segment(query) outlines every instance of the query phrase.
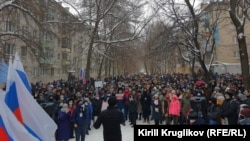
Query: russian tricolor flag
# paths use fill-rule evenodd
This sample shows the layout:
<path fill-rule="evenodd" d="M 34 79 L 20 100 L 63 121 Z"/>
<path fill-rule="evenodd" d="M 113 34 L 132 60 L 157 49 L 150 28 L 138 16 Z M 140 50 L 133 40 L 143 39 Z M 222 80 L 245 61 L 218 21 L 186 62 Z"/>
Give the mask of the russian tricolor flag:
<path fill-rule="evenodd" d="M 29 90 L 30 94 L 32 94 L 31 91 L 31 86 L 26 73 L 24 70 L 23 66 L 20 59 L 19 55 L 16 53 L 15 58 L 13 64 L 13 66 L 16 71 L 21 79 L 24 83 L 27 89 Z"/>
<path fill-rule="evenodd" d="M 0 129 L 0 140 L 3 141 L 38 141 L 38 139 L 33 136 L 21 125 L 5 103 L 4 100 L 4 94 L 3 94 L 0 92 Z"/>
<path fill-rule="evenodd" d="M 82 69 L 81 68 L 79 77 L 82 81 L 83 85 L 87 84 L 86 83 L 85 74 L 84 69 Z"/>
<path fill-rule="evenodd" d="M 27 75 L 26 74 L 22 68 L 23 68 L 22 64 L 19 58 L 18 54 L 16 54 L 15 59 L 13 64 L 10 58 L 8 71 L 7 82 L 5 100 L 6 103 L 10 109 L 14 114 L 18 121 L 25 127 L 28 132 L 41 141 L 50 141 L 54 139 L 54 135 L 57 128 L 56 124 L 53 120 L 44 110 L 37 102 L 33 97 L 30 92 L 30 86 Z M 13 68 L 15 63 L 15 67 L 21 67 L 21 69 Z"/>

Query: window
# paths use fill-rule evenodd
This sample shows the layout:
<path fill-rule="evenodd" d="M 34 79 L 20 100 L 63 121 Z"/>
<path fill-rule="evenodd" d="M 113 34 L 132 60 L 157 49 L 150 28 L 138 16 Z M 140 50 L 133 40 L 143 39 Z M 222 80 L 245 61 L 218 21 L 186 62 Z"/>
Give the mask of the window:
<path fill-rule="evenodd" d="M 37 38 L 37 30 L 33 30 L 33 38 Z"/>
<path fill-rule="evenodd" d="M 37 49 L 31 49 L 31 56 L 32 58 L 36 58 L 36 57 L 38 54 Z"/>
<path fill-rule="evenodd" d="M 28 37 L 28 31 L 27 27 L 23 26 L 22 27 L 22 36 L 27 37 Z"/>
<path fill-rule="evenodd" d="M 233 43 L 237 43 L 238 42 L 237 37 L 233 37 Z"/>
<path fill-rule="evenodd" d="M 68 68 L 64 67 L 62 69 L 62 73 L 64 76 L 67 72 L 67 69 Z"/>
<path fill-rule="evenodd" d="M 65 60 L 67 60 L 67 54 L 65 53 L 62 54 L 62 59 Z"/>
<path fill-rule="evenodd" d="M 54 76 L 54 68 L 51 68 L 51 76 Z"/>
<path fill-rule="evenodd" d="M 77 57 L 74 57 L 73 59 L 73 63 L 76 63 L 77 61 Z"/>
<path fill-rule="evenodd" d="M 57 57 L 58 60 L 60 60 L 60 54 L 58 54 Z"/>
<path fill-rule="evenodd" d="M 45 31 L 41 31 L 41 39 L 44 40 L 49 41 L 53 41 L 54 39 L 54 35 L 51 33 Z"/>
<path fill-rule="evenodd" d="M 25 57 L 27 54 L 27 46 L 22 46 L 21 49 L 21 56 Z"/>
<path fill-rule="evenodd" d="M 57 73 L 58 76 L 60 76 L 61 72 L 61 70 L 62 69 L 58 68 Z"/>
<path fill-rule="evenodd" d="M 234 51 L 234 58 L 237 59 L 240 57 L 239 52 L 238 51 Z"/>
<path fill-rule="evenodd" d="M 6 45 L 5 43 L 4 53 L 8 55 L 13 55 L 14 53 L 14 44 L 11 44 L 7 43 Z"/>
<path fill-rule="evenodd" d="M 33 66 L 32 71 L 31 73 L 32 77 L 36 77 L 37 75 L 37 69 L 38 68 L 34 67 Z"/>
<path fill-rule="evenodd" d="M 8 32 L 15 32 L 16 30 L 16 24 L 13 22 L 9 21 L 5 21 L 5 30 L 3 31 Z"/>
<path fill-rule="evenodd" d="M 41 67 L 40 70 L 40 75 L 42 76 L 46 76 L 47 72 L 46 73 L 46 68 L 45 67 Z"/>

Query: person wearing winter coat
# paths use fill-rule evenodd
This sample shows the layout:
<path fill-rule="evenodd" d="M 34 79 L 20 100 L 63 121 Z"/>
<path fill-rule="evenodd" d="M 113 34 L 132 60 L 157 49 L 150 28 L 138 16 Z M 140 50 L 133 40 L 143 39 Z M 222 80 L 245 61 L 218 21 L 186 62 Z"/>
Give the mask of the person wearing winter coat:
<path fill-rule="evenodd" d="M 239 125 L 250 125 L 250 106 L 246 105 L 243 107 L 242 108 L 240 111 L 239 116 L 239 122 L 238 120 Z"/>
<path fill-rule="evenodd" d="M 188 116 L 191 106 L 190 101 L 191 97 L 190 90 L 188 90 L 184 92 L 182 96 L 181 103 L 181 117 L 180 124 L 188 124 Z"/>
<path fill-rule="evenodd" d="M 228 125 L 237 125 L 238 123 L 238 105 L 237 101 L 233 99 L 233 97 L 234 93 L 230 90 L 226 91 L 224 95 L 225 97 L 225 99 L 222 106 L 222 111 L 221 118 L 224 119 L 226 118 L 228 121 Z"/>
<path fill-rule="evenodd" d="M 170 100 L 169 107 L 169 116 L 172 117 L 173 123 L 173 125 L 177 125 L 178 123 L 178 118 L 180 117 L 181 109 L 181 104 L 179 100 L 177 95 L 176 94 L 172 94 L 172 96 Z"/>
<path fill-rule="evenodd" d="M 144 89 L 141 96 L 141 103 L 142 107 L 143 119 L 144 119 L 143 123 L 150 123 L 149 120 L 149 116 L 151 113 L 151 98 L 149 94 L 146 89 Z"/>
<path fill-rule="evenodd" d="M 82 100 L 79 100 L 76 108 L 73 113 L 72 119 L 74 124 L 76 139 L 76 141 L 85 141 L 86 130 L 88 125 L 87 123 L 88 119 L 87 116 L 88 118 L 87 112 L 88 108 L 85 105 Z"/>
<path fill-rule="evenodd" d="M 101 100 L 99 96 L 97 93 L 93 99 L 92 99 L 93 113 L 92 117 L 94 118 L 92 118 L 95 123 L 96 118 L 99 116 L 99 115 L 101 111 L 102 105 L 102 98 Z"/>
<path fill-rule="evenodd" d="M 128 104 L 128 108 L 129 118 L 132 126 L 133 128 L 135 124 L 136 126 L 137 114 L 137 103 L 135 95 L 130 94 L 128 98 L 129 99 Z"/>
<path fill-rule="evenodd" d="M 68 108 L 68 104 L 64 103 L 61 109 L 59 110 L 57 115 L 58 127 L 56 134 L 56 140 L 59 141 L 68 141 L 70 139 L 71 131 L 71 113 L 70 113 Z"/>
<path fill-rule="evenodd" d="M 169 94 L 165 94 L 164 100 L 162 104 L 162 111 L 164 118 L 166 126 L 167 125 L 171 124 L 170 123 L 169 110 L 170 96 Z"/>
<path fill-rule="evenodd" d="M 93 112 L 93 107 L 91 101 L 90 102 L 89 98 L 85 98 L 84 103 L 86 108 L 87 116 L 87 124 L 86 131 L 86 135 L 87 135 L 90 133 L 87 131 L 91 130 L 90 125 L 91 125 L 91 121 Z"/>
<path fill-rule="evenodd" d="M 220 122 L 221 112 L 222 114 L 222 109 L 221 104 L 220 106 L 218 101 L 217 103 L 217 99 L 213 97 L 207 102 L 209 102 L 208 106 L 208 110 L 206 111 L 208 111 L 207 115 L 209 123 L 208 121 L 209 126 L 210 125 L 218 125 L 220 124 L 219 120 Z M 219 98 L 221 97 L 216 97 Z M 219 99 L 218 100 L 219 102 Z"/>
<path fill-rule="evenodd" d="M 112 96 L 108 99 L 108 103 L 109 105 L 106 110 L 102 111 L 99 115 L 93 126 L 94 126 L 95 129 L 99 129 L 102 124 L 103 126 L 103 133 L 104 141 L 122 141 L 121 123 L 123 125 L 125 125 L 125 118 L 122 112 L 117 107 L 117 101 L 115 97 L 113 96 Z"/>
<path fill-rule="evenodd" d="M 159 125 L 160 124 L 160 120 L 162 120 L 162 104 L 160 100 L 159 99 L 159 95 L 157 94 L 155 94 L 153 98 L 152 105 L 152 117 L 155 123 L 155 125 Z"/>

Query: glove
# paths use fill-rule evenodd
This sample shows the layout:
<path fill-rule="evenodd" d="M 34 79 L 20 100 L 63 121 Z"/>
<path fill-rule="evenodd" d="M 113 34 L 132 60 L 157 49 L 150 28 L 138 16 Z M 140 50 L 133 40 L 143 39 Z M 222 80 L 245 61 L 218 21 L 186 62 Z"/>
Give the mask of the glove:
<path fill-rule="evenodd" d="M 127 125 L 124 123 L 126 122 L 122 123 L 123 126 Z"/>

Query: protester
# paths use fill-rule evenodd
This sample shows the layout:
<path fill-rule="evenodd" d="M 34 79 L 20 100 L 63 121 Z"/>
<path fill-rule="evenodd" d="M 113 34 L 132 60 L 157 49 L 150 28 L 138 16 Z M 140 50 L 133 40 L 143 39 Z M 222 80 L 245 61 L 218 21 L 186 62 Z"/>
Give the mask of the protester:
<path fill-rule="evenodd" d="M 229 125 L 234 125 L 238 124 L 238 105 L 237 100 L 236 102 L 233 98 L 234 93 L 231 91 L 229 90 L 225 92 L 225 101 L 223 103 L 222 108 L 222 112 L 221 117 L 222 119 L 226 119 L 228 122 L 229 123 L 225 123 Z"/>
<path fill-rule="evenodd" d="M 124 115 L 117 107 L 117 101 L 115 97 L 111 96 L 108 100 L 108 103 L 109 105 L 107 109 L 101 112 L 96 121 L 94 124 L 94 128 L 98 129 L 102 124 L 103 126 L 103 133 L 104 141 L 122 141 L 121 124 L 124 125 L 125 125 L 125 120 Z"/>
<path fill-rule="evenodd" d="M 159 99 L 159 94 L 155 94 L 153 98 L 152 105 L 152 117 L 154 121 L 155 125 L 159 125 L 160 123 L 161 118 L 162 120 L 162 104 L 160 100 Z"/>
<path fill-rule="evenodd" d="M 151 98 L 149 94 L 146 89 L 144 89 L 141 97 L 141 101 L 143 116 L 144 121 L 142 122 L 147 123 L 149 124 L 150 123 L 149 118 L 150 113 L 151 115 Z"/>
<path fill-rule="evenodd" d="M 128 110 L 130 123 L 132 126 L 133 128 L 135 124 L 136 126 L 137 114 L 138 116 L 137 109 L 137 105 L 136 96 L 132 94 L 130 94 L 128 98 L 129 99 L 128 104 Z"/>
<path fill-rule="evenodd" d="M 87 108 L 83 102 L 83 101 L 79 100 L 81 101 L 78 101 L 78 104 L 75 110 L 74 109 L 73 117 L 73 121 L 75 129 L 76 141 L 85 141 L 85 137 L 87 126 L 88 126 L 87 121 L 88 120 L 87 115 Z"/>
<path fill-rule="evenodd" d="M 68 141 L 70 139 L 71 127 L 71 113 L 69 111 L 68 104 L 64 103 L 58 114 L 58 122 L 57 137 L 57 141 Z"/>

